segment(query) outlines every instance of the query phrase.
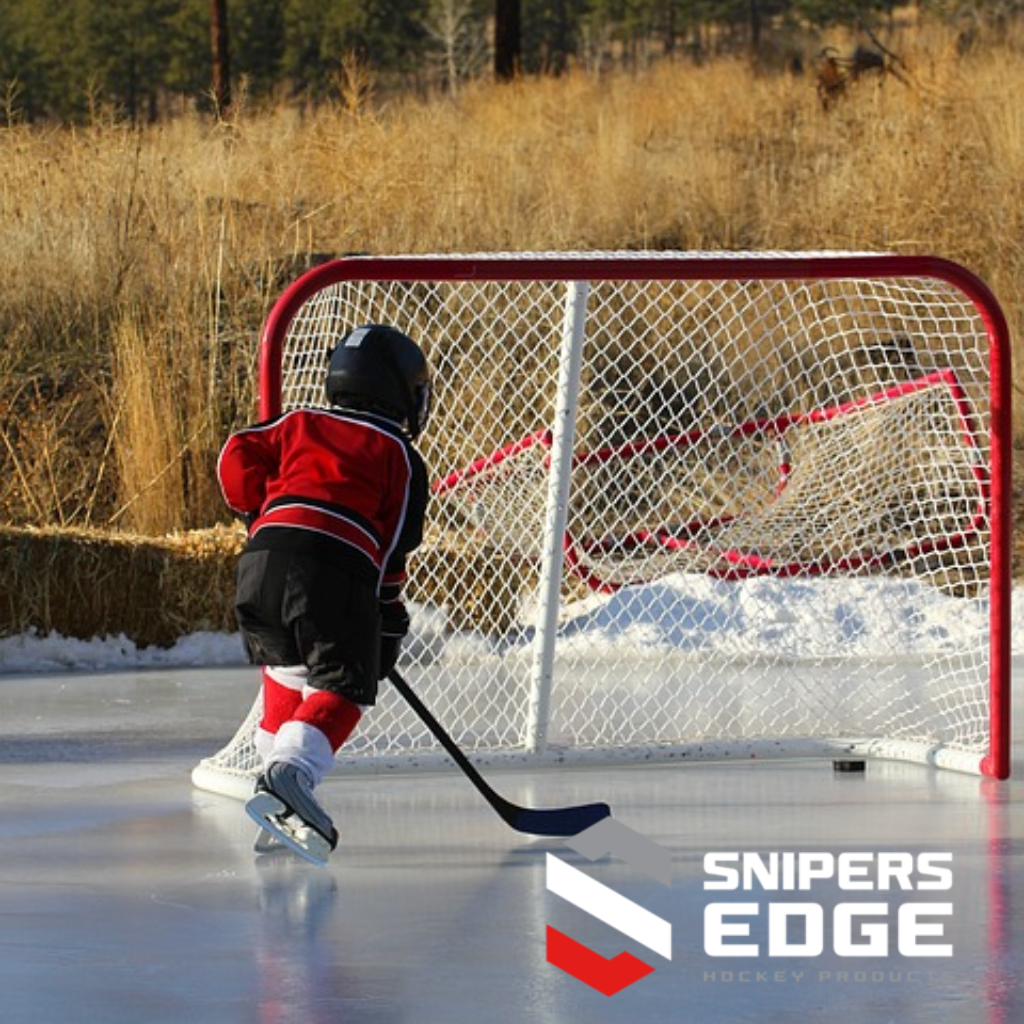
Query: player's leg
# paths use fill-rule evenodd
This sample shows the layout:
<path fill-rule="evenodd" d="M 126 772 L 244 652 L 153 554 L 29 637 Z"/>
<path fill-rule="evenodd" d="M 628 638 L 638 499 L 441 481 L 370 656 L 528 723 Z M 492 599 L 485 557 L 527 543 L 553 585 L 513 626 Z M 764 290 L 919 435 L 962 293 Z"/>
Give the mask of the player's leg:
<path fill-rule="evenodd" d="M 285 620 L 285 609 L 291 587 L 290 582 L 292 557 L 289 553 L 264 550 L 247 550 L 241 555 L 236 574 L 235 612 L 248 660 L 262 667 L 262 715 L 254 736 L 254 745 L 264 764 L 271 751 L 279 728 L 292 717 L 302 701 L 308 674 L 302 655 Z"/>
<path fill-rule="evenodd" d="M 257 752 L 265 765 L 273 748 L 277 734 L 282 726 L 293 718 L 303 700 L 303 691 L 308 679 L 308 671 L 305 665 L 267 666 L 262 667 L 263 685 L 262 716 L 254 736 L 254 742 Z"/>
<path fill-rule="evenodd" d="M 247 803 L 247 811 L 264 829 L 313 862 L 322 864 L 338 843 L 338 834 L 330 817 L 313 792 L 333 766 L 335 754 L 354 729 L 361 715 L 361 708 L 339 695 L 328 691 L 309 688 L 292 718 L 278 728 L 254 797 Z M 257 844 L 258 851 L 267 849 L 266 844 Z"/>
<path fill-rule="evenodd" d="M 374 585 L 317 563 L 304 565 L 298 557 L 289 568 L 290 589 L 285 602 L 290 611 L 288 626 L 309 673 L 300 701 L 285 722 L 273 721 L 273 744 L 265 756 L 265 766 L 250 813 L 266 827 L 276 827 L 304 848 L 312 845 L 321 861 L 338 841 L 332 820 L 313 793 L 333 767 L 335 755 L 357 727 L 364 706 L 376 700 L 379 627 L 376 592 Z"/>

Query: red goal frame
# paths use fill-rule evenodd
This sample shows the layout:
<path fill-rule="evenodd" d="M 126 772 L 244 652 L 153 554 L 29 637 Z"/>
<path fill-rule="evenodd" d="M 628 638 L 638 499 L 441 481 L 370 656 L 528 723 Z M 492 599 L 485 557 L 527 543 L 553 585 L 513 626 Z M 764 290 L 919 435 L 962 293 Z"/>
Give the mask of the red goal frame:
<path fill-rule="evenodd" d="M 318 266 L 295 281 L 280 297 L 264 324 L 259 346 L 259 411 L 263 420 L 281 413 L 282 349 L 290 323 L 307 299 L 325 286 L 345 281 L 410 282 L 429 280 L 517 281 L 522 280 L 636 281 L 643 280 L 718 281 L 730 280 L 791 281 L 862 277 L 885 278 L 932 278 L 949 284 L 969 299 L 984 323 L 989 342 L 989 462 L 984 483 L 990 508 L 990 751 L 981 763 L 981 774 L 1003 780 L 1010 772 L 1011 590 L 1011 519 L 1010 515 L 1012 422 L 1010 337 L 1006 319 L 993 293 L 978 276 L 958 264 L 939 257 L 857 254 L 685 254 L 641 255 L 624 253 L 620 259 L 606 253 L 591 258 L 582 255 L 346 257 Z"/>

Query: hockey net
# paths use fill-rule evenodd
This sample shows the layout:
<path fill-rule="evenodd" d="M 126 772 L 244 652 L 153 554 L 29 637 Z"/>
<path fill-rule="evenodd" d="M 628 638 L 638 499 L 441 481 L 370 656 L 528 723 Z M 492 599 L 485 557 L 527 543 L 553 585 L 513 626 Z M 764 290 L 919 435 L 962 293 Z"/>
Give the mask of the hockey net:
<path fill-rule="evenodd" d="M 999 776 L 1008 771 L 1008 340 L 1001 312 L 984 285 L 957 265 L 934 259 L 846 254 L 637 254 L 599 253 L 345 259 L 314 269 L 284 293 L 265 323 L 260 356 L 261 413 L 322 403 L 326 352 L 358 322 L 392 322 L 424 344 L 435 373 L 435 413 L 421 445 L 434 479 L 428 536 L 412 567 L 409 590 L 414 625 L 403 654 L 402 669 L 462 748 L 489 764 L 754 756 L 893 757 Z M 385 683 L 379 702 L 341 756 L 352 769 L 445 761 L 431 736 Z M 251 785 L 258 701 L 234 738 L 195 771 L 196 784 L 228 793 Z"/>

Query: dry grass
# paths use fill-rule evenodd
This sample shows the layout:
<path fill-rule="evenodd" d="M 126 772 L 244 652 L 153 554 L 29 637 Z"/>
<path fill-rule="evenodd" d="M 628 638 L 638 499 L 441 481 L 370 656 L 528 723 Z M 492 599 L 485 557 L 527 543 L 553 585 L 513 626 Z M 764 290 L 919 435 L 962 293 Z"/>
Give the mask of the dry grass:
<path fill-rule="evenodd" d="M 5 581 L 0 596 L 0 635 L 15 635 L 31 630 L 83 638 L 123 634 L 141 646 L 173 644 L 182 634 L 198 630 L 230 631 L 235 628 L 232 604 L 235 563 L 244 539 L 239 531 L 223 528 L 156 538 L 74 529 L 23 529 L 0 527 L 0 577 Z"/>
<path fill-rule="evenodd" d="M 821 109 L 812 75 L 760 74 L 741 61 L 664 64 L 636 74 L 587 74 L 465 87 L 456 101 L 399 98 L 373 104 L 369 81 L 356 74 L 344 101 L 333 108 L 240 110 L 228 124 L 193 116 L 138 130 L 111 122 L 80 129 L 13 127 L 0 131 L 0 396 L 0 519 L 19 527 L 113 529 L 158 536 L 226 521 L 214 482 L 214 460 L 226 432 L 252 416 L 255 349 L 259 327 L 275 295 L 317 254 L 644 248 L 713 249 L 858 249 L 937 254 L 961 262 L 988 281 L 1005 308 L 1019 350 L 1024 329 L 1019 283 L 1024 276 L 1024 71 L 1019 40 L 1005 38 L 959 58 L 953 36 L 927 27 L 889 42 L 907 62 L 910 85 L 882 77 L 863 79 L 827 114 Z"/>
<path fill-rule="evenodd" d="M 170 646 L 181 636 L 198 630 L 233 631 L 236 627 L 233 608 L 235 567 L 245 539 L 242 529 L 223 527 L 177 533 L 157 538 L 76 528 L 0 528 L 0 637 L 32 631 L 84 638 L 122 634 L 140 646 Z M 453 602 L 458 614 L 453 625 L 502 633 L 516 622 L 517 609 L 507 590 L 489 583 L 494 576 L 520 579 L 523 569 L 498 552 L 481 551 L 477 545 L 458 549 L 431 547 L 417 557 L 418 576 L 410 591 L 411 599 L 439 605 Z"/>

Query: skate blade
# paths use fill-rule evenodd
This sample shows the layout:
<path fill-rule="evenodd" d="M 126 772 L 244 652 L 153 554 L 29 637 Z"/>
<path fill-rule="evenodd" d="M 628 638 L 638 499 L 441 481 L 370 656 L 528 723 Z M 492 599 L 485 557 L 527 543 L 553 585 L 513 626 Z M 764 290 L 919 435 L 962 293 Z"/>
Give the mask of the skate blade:
<path fill-rule="evenodd" d="M 258 854 L 265 855 L 290 852 L 289 848 L 275 834 L 265 830 L 261 823 L 253 842 L 253 851 Z"/>
<path fill-rule="evenodd" d="M 246 812 L 264 831 L 294 852 L 314 865 L 322 867 L 326 865 L 331 849 L 326 840 L 315 830 L 303 825 L 294 828 L 284 819 L 289 812 L 285 804 L 272 794 L 265 792 L 260 792 L 248 800 L 245 806 Z"/>

